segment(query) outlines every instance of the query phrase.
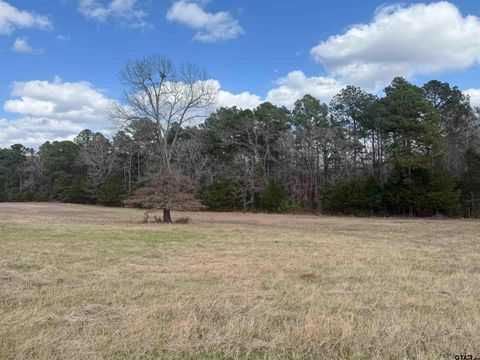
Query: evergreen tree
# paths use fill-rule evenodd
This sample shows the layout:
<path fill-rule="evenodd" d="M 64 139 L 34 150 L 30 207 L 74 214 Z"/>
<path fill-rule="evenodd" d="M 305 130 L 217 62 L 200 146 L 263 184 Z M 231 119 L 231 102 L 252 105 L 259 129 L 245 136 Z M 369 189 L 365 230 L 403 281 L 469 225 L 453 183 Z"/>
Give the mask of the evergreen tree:
<path fill-rule="evenodd" d="M 407 208 L 410 216 L 414 215 L 415 209 L 418 205 L 418 197 L 423 190 L 421 187 L 423 182 L 421 178 L 415 178 L 433 170 L 437 158 L 441 155 L 441 140 L 438 126 L 439 122 L 439 115 L 432 105 L 427 99 L 423 90 L 401 78 L 395 78 L 390 86 L 385 89 L 386 96 L 383 100 L 386 112 L 384 128 L 388 140 L 387 151 L 390 162 L 394 168 L 394 183 L 399 194 L 397 198 L 401 203 L 397 204 L 402 208 Z"/>
<path fill-rule="evenodd" d="M 230 211 L 242 209 L 242 201 L 240 189 L 244 186 L 237 181 L 229 180 L 219 180 L 213 184 L 204 188 L 200 193 L 200 198 L 202 202 L 209 210 L 220 211 Z"/>
<path fill-rule="evenodd" d="M 476 217 L 480 216 L 480 154 L 471 148 L 467 150 L 465 157 L 466 158 L 467 170 L 462 180 L 462 196 L 466 209 L 467 215 Z"/>

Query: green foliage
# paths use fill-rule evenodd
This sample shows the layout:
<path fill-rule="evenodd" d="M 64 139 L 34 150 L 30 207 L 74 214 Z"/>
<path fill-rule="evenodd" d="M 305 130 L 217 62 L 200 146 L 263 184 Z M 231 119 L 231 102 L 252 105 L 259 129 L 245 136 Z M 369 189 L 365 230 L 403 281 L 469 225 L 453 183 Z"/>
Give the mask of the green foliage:
<path fill-rule="evenodd" d="M 69 201 L 69 195 L 71 184 L 71 175 L 63 171 L 58 171 L 53 174 L 54 181 L 53 179 L 53 185 L 50 194 L 52 200 L 65 201 Z"/>
<path fill-rule="evenodd" d="M 335 121 L 337 125 L 340 125 L 347 129 L 356 140 L 360 133 L 360 129 L 367 129 L 371 127 L 371 121 L 373 120 L 372 111 L 373 107 L 377 102 L 376 97 L 355 86 L 348 86 L 341 90 L 339 94 L 334 97 L 332 101 L 332 110 L 335 114 Z M 357 149 L 359 144 L 354 144 Z"/>
<path fill-rule="evenodd" d="M 443 171 L 430 172 L 424 169 L 415 169 L 409 177 L 404 171 L 397 170 L 390 180 L 385 186 L 385 205 L 389 213 L 393 213 L 401 215 L 418 216 L 429 216 L 437 214 L 450 215 L 456 215 L 459 208 L 459 203 L 460 193 L 452 176 Z"/>
<path fill-rule="evenodd" d="M 280 184 L 271 181 L 259 195 L 259 204 L 261 209 L 265 211 L 272 212 L 279 212 L 281 209 L 286 207 L 288 200 L 284 187 Z"/>
<path fill-rule="evenodd" d="M 18 195 L 9 194 L 9 192 L 18 192 L 19 189 L 22 183 L 21 170 L 27 158 L 27 156 L 30 150 L 19 144 L 15 144 L 8 149 L 0 149 L 0 187 L 5 194 L 1 197 L 8 200 L 17 201 Z"/>
<path fill-rule="evenodd" d="M 432 211 L 436 214 L 440 213 L 446 215 L 457 215 L 460 207 L 460 199 L 461 191 L 458 187 L 453 177 L 445 171 L 438 171 L 431 177 L 426 189 L 426 197 L 424 207 Z"/>
<path fill-rule="evenodd" d="M 124 188 L 122 184 L 122 179 L 117 173 L 109 178 L 105 184 L 101 187 L 97 194 L 97 200 L 102 204 L 108 206 L 121 206 L 122 202 L 125 198 L 126 193 Z"/>
<path fill-rule="evenodd" d="M 20 202 L 25 202 L 37 200 L 32 192 L 24 189 L 14 189 L 9 192 L 5 194 L 5 198 L 1 201 Z"/>
<path fill-rule="evenodd" d="M 293 200 L 285 198 L 277 209 L 276 212 L 281 213 L 286 213 L 284 214 L 291 213 L 298 213 L 302 211 L 301 207 L 298 203 Z"/>
<path fill-rule="evenodd" d="M 296 101 L 295 106 L 292 113 L 292 119 L 291 121 L 294 126 L 298 128 L 310 128 L 314 126 L 325 127 L 328 125 L 328 109 L 327 105 L 323 104 L 317 99 L 310 95 L 306 95 L 301 99 Z"/>
<path fill-rule="evenodd" d="M 253 117 L 253 112 L 250 110 L 242 110 L 235 107 L 231 108 L 221 108 L 212 114 L 207 118 L 202 126 L 203 131 L 203 140 L 209 152 L 217 158 L 227 162 L 231 161 L 235 153 L 240 149 L 244 133 L 245 123 L 248 123 Z"/>
<path fill-rule="evenodd" d="M 388 214 L 394 214 L 408 216 L 414 216 L 419 209 L 420 211 L 425 202 L 425 188 L 428 184 L 429 176 L 428 172 L 423 169 L 413 169 L 409 174 L 408 170 L 402 167 L 397 167 L 392 174 L 384 189 L 384 198 L 385 204 Z"/>
<path fill-rule="evenodd" d="M 78 151 L 78 145 L 71 141 L 55 141 L 51 143 L 47 141 L 47 142 L 40 146 L 39 151 L 42 157 L 44 165 L 46 169 L 52 172 L 60 171 L 71 172 L 76 155 Z"/>
<path fill-rule="evenodd" d="M 468 150 L 465 156 L 467 166 L 467 170 L 464 176 L 463 183 L 463 189 L 465 194 L 472 194 L 477 197 L 480 196 L 480 154 L 476 152 L 472 149 L 468 149 Z"/>
<path fill-rule="evenodd" d="M 384 130 L 389 139 L 387 150 L 390 160 L 395 167 L 407 170 L 409 177 L 414 168 L 431 168 L 436 158 L 441 152 L 441 139 L 438 125 L 440 120 L 439 114 L 427 99 L 423 89 L 411 84 L 402 78 L 395 78 L 390 86 L 385 89 L 386 96 L 383 100 L 386 113 L 386 120 L 384 126 Z"/>
<path fill-rule="evenodd" d="M 383 192 L 381 188 L 372 177 L 366 180 L 354 180 L 341 183 L 328 189 L 326 193 L 326 198 L 324 206 L 326 211 L 333 213 L 338 213 L 362 216 L 377 214 L 382 208 L 382 196 Z"/>
<path fill-rule="evenodd" d="M 468 149 L 465 156 L 467 166 L 467 170 L 461 181 L 462 198 L 466 213 L 467 216 L 472 216 L 476 217 L 480 216 L 480 154 L 472 149 Z"/>
<path fill-rule="evenodd" d="M 204 208 L 196 198 L 196 185 L 203 187 L 199 195 L 207 209 L 215 211 L 258 210 L 287 213 L 316 210 L 320 206 L 328 212 L 361 215 L 371 214 L 425 216 L 438 214 L 480 216 L 480 109 L 473 109 L 468 98 L 457 88 L 434 80 L 419 88 L 398 76 L 385 90 L 385 96 L 380 98 L 354 86 L 346 86 L 327 106 L 309 94 L 298 100 L 292 110 L 265 102 L 254 109 L 222 108 L 213 113 L 200 125 L 191 127 L 172 121 L 168 133 L 157 132 L 155 121 L 147 117 L 133 120 L 110 140 L 101 133 L 84 130 L 72 141 L 46 142 L 36 151 L 17 144 L 0 151 L 0 201 L 46 201 L 50 200 L 119 206 L 125 198 L 130 206 L 171 210 L 185 210 L 187 198 L 195 209 Z M 170 168 L 177 176 L 169 179 Z"/>
<path fill-rule="evenodd" d="M 208 210 L 217 211 L 233 211 L 242 209 L 242 200 L 240 190 L 242 186 L 241 182 L 237 181 L 223 179 L 205 188 L 199 194 L 202 202 L 207 208 Z"/>
<path fill-rule="evenodd" d="M 67 197 L 64 201 L 75 203 L 92 203 L 94 199 L 93 200 L 91 196 L 89 196 L 85 190 L 85 187 L 84 182 L 82 178 L 78 177 L 72 182 L 68 190 Z"/>
<path fill-rule="evenodd" d="M 440 171 L 435 171 L 435 166 L 443 156 L 442 141 L 440 130 L 440 116 L 433 103 L 427 96 L 426 90 L 411 84 L 402 78 L 395 78 L 390 86 L 385 89 L 386 96 L 382 101 L 386 119 L 383 125 L 383 130 L 388 140 L 386 148 L 390 163 L 395 167 L 385 187 L 385 206 L 389 212 L 411 216 L 416 215 L 425 215 L 442 212 L 449 214 L 456 211 L 452 204 L 458 197 L 454 182 Z"/>

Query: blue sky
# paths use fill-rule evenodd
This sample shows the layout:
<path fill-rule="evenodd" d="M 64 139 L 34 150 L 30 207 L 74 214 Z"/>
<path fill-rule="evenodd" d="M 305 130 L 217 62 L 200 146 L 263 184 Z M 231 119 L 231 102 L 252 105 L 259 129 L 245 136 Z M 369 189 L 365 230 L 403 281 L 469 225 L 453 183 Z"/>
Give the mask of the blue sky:
<path fill-rule="evenodd" d="M 102 110 L 110 100 L 120 99 L 122 89 L 116 75 L 128 60 L 155 53 L 165 55 L 175 62 L 193 62 L 205 69 L 211 78 L 218 81 L 221 90 L 220 105 L 254 106 L 265 99 L 280 105 L 290 106 L 296 98 L 308 92 L 327 102 L 341 87 L 351 83 L 377 93 L 396 75 L 404 76 L 416 83 L 421 84 L 433 78 L 449 82 L 468 92 L 474 102 L 480 104 L 480 1 L 429 2 L 405 1 L 400 3 L 372 0 L 357 1 L 349 0 L 322 1 L 306 0 L 287 1 L 229 0 L 192 1 L 144 0 L 0 0 L 0 147 L 20 141 L 33 147 L 47 139 L 70 138 L 83 127 L 103 129 L 109 125 Z"/>

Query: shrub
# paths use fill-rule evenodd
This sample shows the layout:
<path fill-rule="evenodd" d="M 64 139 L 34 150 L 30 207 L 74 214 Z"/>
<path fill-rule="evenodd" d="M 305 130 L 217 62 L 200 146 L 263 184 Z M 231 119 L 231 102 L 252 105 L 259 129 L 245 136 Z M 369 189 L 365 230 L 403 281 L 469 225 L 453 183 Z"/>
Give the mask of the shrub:
<path fill-rule="evenodd" d="M 5 194 L 5 201 L 26 202 L 35 200 L 34 199 L 34 195 L 31 191 L 20 189 L 14 189 L 7 193 L 3 193 Z"/>
<path fill-rule="evenodd" d="M 80 178 L 76 178 L 72 183 L 68 189 L 66 201 L 74 203 L 90 203 L 92 202 L 92 198 L 88 196 L 87 192 L 85 190 L 83 180 Z"/>
<path fill-rule="evenodd" d="M 270 182 L 260 194 L 259 199 L 259 204 L 261 209 L 266 211 L 273 212 L 278 212 L 281 210 L 282 206 L 288 203 L 288 199 L 285 190 L 283 186 L 279 184 L 274 182 Z"/>
<path fill-rule="evenodd" d="M 71 185 L 71 175 L 66 173 L 65 171 L 58 171 L 54 173 L 54 180 L 53 185 L 51 191 L 51 199 L 55 200 L 64 201 L 68 201 L 68 195 L 69 189 Z"/>
<path fill-rule="evenodd" d="M 444 215 L 457 215 L 460 209 L 460 202 L 461 190 L 457 188 L 455 181 L 451 175 L 446 172 L 438 172 L 430 180 L 426 189 L 427 193 L 426 198 L 427 202 L 426 207 L 436 214 L 440 213 Z"/>
<path fill-rule="evenodd" d="M 342 183 L 339 184 L 327 190 L 324 207 L 326 211 L 333 213 L 340 213 L 361 216 L 365 216 L 372 215 L 380 211 L 382 204 L 382 189 L 372 177 L 366 180 L 354 180 Z"/>
<path fill-rule="evenodd" d="M 121 206 L 123 200 L 125 195 L 125 190 L 122 184 L 121 177 L 117 175 L 112 175 L 108 180 L 101 188 L 97 194 L 97 200 L 104 205 L 109 206 Z"/>
<path fill-rule="evenodd" d="M 299 204 L 293 200 L 289 199 L 284 199 L 280 205 L 277 210 L 277 212 L 282 213 L 297 213 L 301 211 L 301 208 Z"/>
<path fill-rule="evenodd" d="M 200 193 L 200 198 L 202 202 L 209 210 L 218 211 L 229 211 L 240 210 L 242 207 L 242 198 L 239 190 L 242 188 L 242 183 L 238 181 L 228 180 L 222 180 L 203 189 Z"/>
<path fill-rule="evenodd" d="M 424 169 L 413 169 L 410 178 L 403 173 L 397 170 L 391 177 L 389 181 L 384 188 L 384 199 L 385 207 L 390 211 L 398 215 L 421 216 L 430 216 L 438 214 L 449 215 L 454 215 L 458 213 L 460 205 L 459 201 L 460 197 L 460 191 L 457 187 L 455 181 L 452 176 L 445 171 L 438 170 L 434 172 Z"/>

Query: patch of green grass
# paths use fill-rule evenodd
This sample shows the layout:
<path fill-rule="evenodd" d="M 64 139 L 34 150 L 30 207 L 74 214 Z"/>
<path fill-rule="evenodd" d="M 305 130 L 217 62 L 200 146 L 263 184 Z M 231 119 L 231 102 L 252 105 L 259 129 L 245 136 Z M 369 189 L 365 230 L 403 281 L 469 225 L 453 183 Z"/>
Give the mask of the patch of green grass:
<path fill-rule="evenodd" d="M 150 233 L 146 234 L 147 238 L 145 240 L 147 244 L 151 246 L 155 246 L 159 244 L 172 243 L 182 243 L 193 240 L 197 240 L 202 236 L 198 232 L 190 231 L 174 230 L 176 231 L 170 230 L 161 230 Z"/>

